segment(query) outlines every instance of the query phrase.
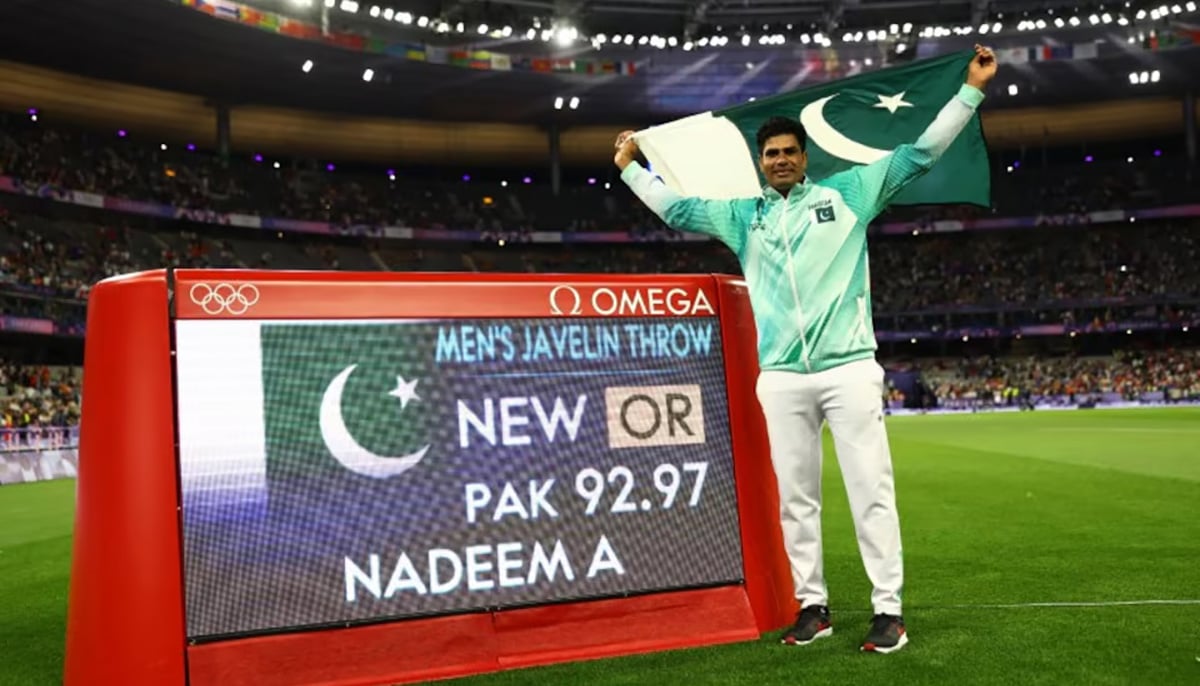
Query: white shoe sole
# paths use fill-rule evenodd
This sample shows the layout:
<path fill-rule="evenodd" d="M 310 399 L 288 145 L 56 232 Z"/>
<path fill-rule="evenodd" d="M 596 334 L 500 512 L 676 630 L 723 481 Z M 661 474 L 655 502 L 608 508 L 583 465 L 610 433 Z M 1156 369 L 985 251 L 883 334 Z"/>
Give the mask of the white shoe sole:
<path fill-rule="evenodd" d="M 780 641 L 783 645 L 802 646 L 811 644 L 815 639 L 830 637 L 833 633 L 832 627 L 828 627 L 816 633 L 811 639 L 802 642 L 798 641 L 790 644 L 785 638 Z"/>
<path fill-rule="evenodd" d="M 894 653 L 904 647 L 908 642 L 907 633 L 905 633 L 900 636 L 899 640 L 895 646 L 885 647 L 877 647 L 872 650 L 867 650 L 864 646 L 861 650 L 865 652 L 874 652 L 884 654 Z"/>

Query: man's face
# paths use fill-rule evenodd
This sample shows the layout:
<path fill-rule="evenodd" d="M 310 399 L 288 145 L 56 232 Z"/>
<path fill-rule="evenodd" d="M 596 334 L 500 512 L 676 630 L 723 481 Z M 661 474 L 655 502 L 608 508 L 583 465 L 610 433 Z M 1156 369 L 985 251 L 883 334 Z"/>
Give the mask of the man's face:
<path fill-rule="evenodd" d="M 783 134 L 767 139 L 761 152 L 760 167 L 769 185 L 781 193 L 789 191 L 804 177 L 807 163 L 807 154 L 801 150 L 797 137 L 793 134 Z"/>

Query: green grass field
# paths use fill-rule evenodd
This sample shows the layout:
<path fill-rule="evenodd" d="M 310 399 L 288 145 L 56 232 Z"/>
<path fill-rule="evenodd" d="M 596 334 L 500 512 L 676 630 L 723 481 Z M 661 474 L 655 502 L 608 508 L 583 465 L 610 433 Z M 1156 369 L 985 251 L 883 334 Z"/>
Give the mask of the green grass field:
<path fill-rule="evenodd" d="M 802 649 L 780 646 L 774 633 L 756 642 L 516 671 L 447 682 L 459 686 L 527 684 L 867 684 L 1200 684 L 1200 603 L 1092 607 L 996 607 L 1001 605 L 1200 599 L 1200 408 L 890 418 L 888 422 L 896 467 L 906 565 L 905 616 L 912 641 L 902 652 L 888 656 L 862 654 L 856 650 L 870 619 L 869 586 L 858 558 L 844 491 L 830 441 L 826 438 L 825 503 L 825 552 L 835 636 Z M 0 488 L 0 684 L 26 686 L 61 683 L 74 483 L 63 481 Z"/>

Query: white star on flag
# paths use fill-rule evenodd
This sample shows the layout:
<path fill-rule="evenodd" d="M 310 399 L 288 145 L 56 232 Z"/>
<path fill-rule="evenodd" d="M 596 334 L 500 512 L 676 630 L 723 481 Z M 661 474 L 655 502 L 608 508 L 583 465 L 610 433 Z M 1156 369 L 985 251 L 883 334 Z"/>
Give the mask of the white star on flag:
<path fill-rule="evenodd" d="M 420 399 L 415 390 L 418 380 L 415 379 L 410 382 L 406 382 L 401 376 L 397 376 L 397 387 L 388 394 L 401 400 L 401 410 L 405 409 L 410 400 Z"/>
<path fill-rule="evenodd" d="M 913 107 L 913 104 L 902 100 L 907 92 L 902 92 L 891 96 L 877 95 L 880 102 L 872 106 L 879 108 L 884 108 L 888 109 L 889 113 L 894 114 L 896 110 L 902 107 Z"/>

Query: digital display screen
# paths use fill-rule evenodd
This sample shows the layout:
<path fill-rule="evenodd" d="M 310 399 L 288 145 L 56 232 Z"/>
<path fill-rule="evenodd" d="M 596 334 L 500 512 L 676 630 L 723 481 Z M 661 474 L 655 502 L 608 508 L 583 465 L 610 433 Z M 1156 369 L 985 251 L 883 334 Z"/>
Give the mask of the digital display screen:
<path fill-rule="evenodd" d="M 736 583 L 743 573 L 719 322 L 716 317 L 310 321 L 176 320 L 176 365 L 187 633 L 194 640 Z"/>

